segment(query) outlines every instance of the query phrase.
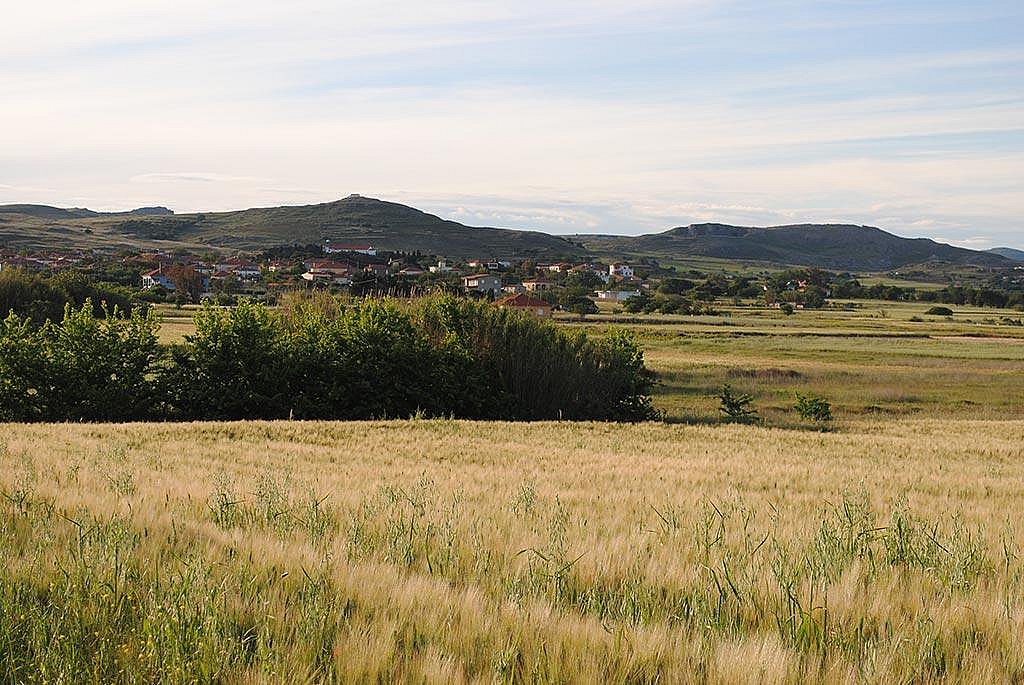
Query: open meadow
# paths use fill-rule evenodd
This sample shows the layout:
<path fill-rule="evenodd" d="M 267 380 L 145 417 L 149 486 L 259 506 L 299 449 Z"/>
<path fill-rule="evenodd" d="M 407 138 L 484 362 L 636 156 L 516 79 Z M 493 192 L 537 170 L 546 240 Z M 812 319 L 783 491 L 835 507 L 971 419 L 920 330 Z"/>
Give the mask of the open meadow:
<path fill-rule="evenodd" d="M 1024 681 L 1024 329 L 1002 321 L 1020 313 L 959 309 L 953 320 L 923 316 L 923 306 L 870 303 L 852 310 L 782 313 L 735 306 L 716 317 L 637 317 L 630 322 L 661 381 L 654 402 L 669 421 L 628 425 L 579 422 L 510 423 L 412 419 L 395 421 L 0 425 L 0 671 L 9 682 L 963 682 Z M 714 393 L 725 382 L 752 394 L 762 425 L 719 423 Z M 837 420 L 824 427 L 802 423 L 792 409 L 796 392 L 825 395 Z M 162 336 L 171 341 L 188 332 L 188 319 L 166 319 Z M 579 325 L 602 328 L 624 315 L 609 313 Z"/>

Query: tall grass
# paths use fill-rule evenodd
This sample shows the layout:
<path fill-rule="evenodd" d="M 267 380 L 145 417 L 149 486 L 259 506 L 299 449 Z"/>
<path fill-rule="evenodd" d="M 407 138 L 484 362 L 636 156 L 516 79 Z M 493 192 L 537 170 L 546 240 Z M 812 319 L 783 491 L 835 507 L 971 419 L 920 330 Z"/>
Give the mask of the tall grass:
<path fill-rule="evenodd" d="M 660 682 L 1017 681 L 1024 677 L 1024 614 L 1018 497 L 1024 466 L 1013 458 L 1024 430 L 1018 422 L 986 425 L 925 422 L 864 426 L 857 435 L 788 432 L 745 426 L 697 428 L 587 424 L 483 424 L 417 420 L 366 424 L 278 423 L 143 427 L 37 426 L 4 429 L 0 478 L 0 670 L 13 681 L 514 682 Z M 117 473 L 131 473 L 132 488 L 108 486 Z"/>

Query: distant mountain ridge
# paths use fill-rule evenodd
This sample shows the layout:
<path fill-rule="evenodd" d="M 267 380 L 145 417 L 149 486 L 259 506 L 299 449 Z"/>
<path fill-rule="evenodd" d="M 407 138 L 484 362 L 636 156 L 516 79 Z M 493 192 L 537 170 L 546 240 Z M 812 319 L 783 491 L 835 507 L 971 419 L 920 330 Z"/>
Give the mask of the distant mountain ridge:
<path fill-rule="evenodd" d="M 121 212 L 100 212 L 82 208 L 60 208 L 46 205 L 28 204 L 9 204 L 0 206 L 0 214 L 18 214 L 45 219 L 76 219 L 109 216 L 157 216 L 172 215 L 173 211 L 165 207 L 143 207 Z"/>
<path fill-rule="evenodd" d="M 885 271 L 932 262 L 974 267 L 1005 268 L 1016 263 L 996 252 L 982 252 L 946 245 L 927 238 L 901 238 L 875 227 L 840 224 L 802 224 L 767 227 L 745 227 L 710 222 L 673 228 L 662 233 L 637 236 L 581 235 L 562 237 L 536 231 L 466 226 L 404 205 L 356 195 L 335 201 L 311 205 L 256 208 L 225 212 L 177 214 L 164 207 L 141 208 L 127 212 L 108 213 L 25 204 L 0 206 L 0 247 L 31 248 L 80 247 L 190 249 L 213 249 L 252 252 L 284 244 L 354 243 L 371 244 L 379 249 L 442 255 L 456 259 L 502 257 L 551 261 L 593 258 L 610 260 L 659 259 L 702 257 L 785 266 L 812 266 L 834 270 Z"/>
<path fill-rule="evenodd" d="M 97 245 L 105 235 L 114 245 L 135 244 L 151 247 L 212 247 L 243 251 L 258 251 L 275 245 L 320 243 L 326 240 L 341 243 L 367 243 L 380 249 L 445 255 L 452 258 L 503 257 L 546 259 L 573 259 L 582 256 L 583 249 L 564 238 L 541 232 L 487 227 L 470 227 L 400 204 L 354 195 L 336 201 L 311 205 L 256 208 L 225 212 L 177 214 L 163 208 L 149 208 L 130 212 L 105 214 L 83 209 L 63 209 L 38 205 L 0 205 L 0 246 L 48 246 L 58 239 L 61 245 L 80 244 Z M 71 233 L 77 228 L 84 234 L 71 241 Z"/>
<path fill-rule="evenodd" d="M 1006 266 L 1007 260 L 1004 256 L 955 247 L 926 238 L 903 238 L 874 227 L 842 224 L 802 224 L 765 227 L 747 227 L 713 223 L 706 223 L 674 228 L 662 233 L 605 240 L 603 247 L 630 253 L 663 255 L 674 254 L 711 257 L 723 259 L 797 265 L 849 270 L 884 271 L 915 264 L 938 261 L 962 265 L 993 267 Z"/>
<path fill-rule="evenodd" d="M 1008 259 L 1018 262 L 1024 262 L 1024 250 L 1014 249 L 1016 248 L 1000 247 L 998 248 L 993 248 L 988 250 L 988 252 L 999 255 Z"/>

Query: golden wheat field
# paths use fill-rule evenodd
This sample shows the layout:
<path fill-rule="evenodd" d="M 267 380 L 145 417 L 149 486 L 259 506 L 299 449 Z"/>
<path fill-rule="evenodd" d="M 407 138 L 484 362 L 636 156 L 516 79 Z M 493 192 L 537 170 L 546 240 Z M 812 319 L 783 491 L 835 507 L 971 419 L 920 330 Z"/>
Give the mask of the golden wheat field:
<path fill-rule="evenodd" d="M 9 682 L 893 682 L 1020 682 L 1024 677 L 1024 497 L 1024 421 L 856 420 L 830 432 L 733 425 L 513 424 L 423 420 L 362 423 L 289 423 L 0 426 L 0 670 Z"/>

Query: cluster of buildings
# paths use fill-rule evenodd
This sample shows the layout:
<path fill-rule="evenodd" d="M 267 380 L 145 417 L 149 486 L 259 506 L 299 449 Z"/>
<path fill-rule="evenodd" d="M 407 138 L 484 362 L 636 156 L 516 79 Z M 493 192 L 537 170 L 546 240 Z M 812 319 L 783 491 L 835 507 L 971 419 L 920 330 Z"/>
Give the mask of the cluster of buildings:
<path fill-rule="evenodd" d="M 463 288 L 468 292 L 485 293 L 506 293 L 515 295 L 525 293 L 539 293 L 559 287 L 563 279 L 555 275 L 587 274 L 592 276 L 592 280 L 608 287 L 594 292 L 596 299 L 623 300 L 639 293 L 642 282 L 636 278 L 633 268 L 626 263 L 613 263 L 607 266 L 593 263 L 573 264 L 562 262 L 550 264 L 538 264 L 533 268 L 534 275 L 520 279 L 503 278 L 512 263 L 495 261 L 486 263 L 479 260 L 467 262 L 468 267 L 484 265 L 490 270 L 471 274 L 462 277 Z"/>
<path fill-rule="evenodd" d="M 477 259 L 456 262 L 441 258 L 427 265 L 422 257 L 379 250 L 369 244 L 338 244 L 325 241 L 315 256 L 267 259 L 258 263 L 249 258 L 194 255 L 156 251 L 117 255 L 107 252 L 17 254 L 0 251 L 0 270 L 17 268 L 28 271 L 51 272 L 69 268 L 93 267 L 100 263 L 117 266 L 139 275 L 136 284 L 145 290 L 161 290 L 171 294 L 184 287 L 193 294 L 200 290 L 204 296 L 219 292 L 261 295 L 269 291 L 294 287 L 348 287 L 356 283 L 376 285 L 403 282 L 422 278 L 446 283 L 451 287 L 458 285 L 469 295 L 494 299 L 496 306 L 523 309 L 542 317 L 550 316 L 556 292 L 573 275 L 588 275 L 584 282 L 594 289 L 591 296 L 595 300 L 622 301 L 640 293 L 643 286 L 630 265 L 623 263 L 602 264 L 557 262 L 536 264 L 499 258 Z"/>
<path fill-rule="evenodd" d="M 31 272 L 60 271 L 78 267 L 92 260 L 94 256 L 90 253 L 85 252 L 65 253 L 60 253 L 48 251 L 24 255 L 2 250 L 0 250 L 0 271 L 7 269 L 16 269 Z"/>
<path fill-rule="evenodd" d="M 171 259 L 164 255 L 142 255 L 143 258 L 156 257 L 157 267 L 141 274 L 141 287 L 146 290 L 161 288 L 169 292 L 176 292 L 182 272 L 193 272 L 201 280 L 203 293 L 208 293 L 218 285 L 231 283 L 234 288 L 243 291 L 253 291 L 262 281 L 262 272 L 259 265 L 247 259 L 241 258 L 229 258 L 213 261 L 207 261 L 199 258 Z"/>

